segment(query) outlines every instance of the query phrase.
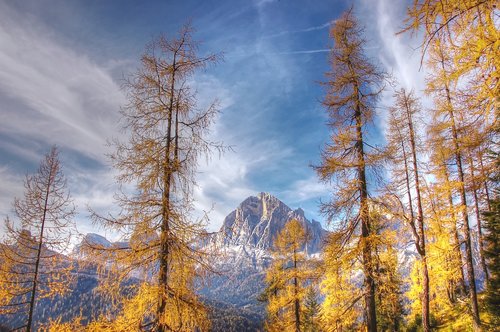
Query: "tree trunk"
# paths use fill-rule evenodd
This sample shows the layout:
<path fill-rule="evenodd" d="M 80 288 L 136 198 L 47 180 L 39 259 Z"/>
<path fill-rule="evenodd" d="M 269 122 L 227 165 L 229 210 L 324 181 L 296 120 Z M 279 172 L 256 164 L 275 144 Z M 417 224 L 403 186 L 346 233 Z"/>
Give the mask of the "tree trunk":
<path fill-rule="evenodd" d="M 51 158 L 48 165 L 50 168 L 49 178 L 47 180 L 47 185 L 45 189 L 46 190 L 44 200 L 43 214 L 41 222 L 38 247 L 37 250 L 37 255 L 35 263 L 35 269 L 33 279 L 33 286 L 31 292 L 31 296 L 29 306 L 28 320 L 26 330 L 26 332 L 30 332 L 32 328 L 34 310 L 35 306 L 36 290 L 37 290 L 39 269 L 41 259 L 41 255 L 43 243 L 43 239 L 47 209 L 50 191 L 56 171 L 55 159 L 53 158 L 54 154 L 51 154 Z"/>
<path fill-rule="evenodd" d="M 297 277 L 294 277 L 295 296 L 294 305 L 295 325 L 295 330 L 296 332 L 300 332 L 300 302 L 298 298 L 298 282 Z"/>
<path fill-rule="evenodd" d="M 159 280 L 159 303 L 157 311 L 158 328 L 158 332 L 165 332 L 171 330 L 162 318 L 167 306 L 167 300 L 170 295 L 168 276 L 169 276 L 169 262 L 170 228 L 170 196 L 172 176 L 171 153 L 172 130 L 173 122 L 174 94 L 176 66 L 176 53 L 174 53 L 172 75 L 170 89 L 170 98 L 168 107 L 166 143 L 163 170 L 162 213 L 162 220 L 160 240 L 160 257 Z"/>
<path fill-rule="evenodd" d="M 473 322 L 473 326 L 474 330 L 479 331 L 481 330 L 481 326 L 475 281 L 474 269 L 472 256 L 471 245 L 469 222 L 466 197 L 463 167 L 462 164 L 462 157 L 459 143 L 459 139 L 455 121 L 451 98 L 448 86 L 445 84 L 446 95 L 448 103 L 448 112 L 450 119 L 450 125 L 452 133 L 454 152 L 458 174 L 460 198 L 460 201 L 462 213 L 466 260 L 467 275 L 469 283 Z M 444 65 L 444 61 L 442 61 L 443 71 L 445 70 Z"/>
<path fill-rule="evenodd" d="M 491 211 L 491 205 L 488 182 L 488 177 L 486 174 L 486 173 L 483 162 L 483 151 L 480 151 L 479 158 L 481 169 L 481 176 L 484 180 L 484 184 L 483 182 L 486 199 L 486 202 L 488 211 Z"/>
<path fill-rule="evenodd" d="M 486 285 L 489 280 L 489 276 L 487 267 L 484 255 L 483 241 L 482 228 L 482 222 L 480 212 L 478 195 L 477 194 L 477 189 L 474 171 L 474 164 L 471 156 L 469 159 L 471 172 L 471 180 L 472 190 L 474 201 L 475 212 L 477 223 L 477 229 L 478 241 L 480 257 L 481 267 L 485 275 L 485 279 Z"/>
<path fill-rule="evenodd" d="M 427 262 L 427 256 L 424 254 L 422 257 L 422 272 L 423 280 L 422 303 L 422 325 L 425 332 L 431 331 L 430 322 L 430 307 L 429 302 L 430 304 L 429 285 L 429 278 Z"/>
<path fill-rule="evenodd" d="M 419 236 L 419 242 L 417 246 L 417 249 L 422 259 L 422 275 L 423 279 L 422 302 L 422 318 L 423 328 L 425 332 L 430 332 L 429 288 L 429 279 L 427 263 L 425 233 L 424 227 L 422 202 L 421 198 L 419 177 L 416 148 L 415 136 L 412 118 L 408 103 L 406 106 L 409 130 L 414 174 L 415 180 L 415 187 L 417 203 L 417 221 Z"/>
<path fill-rule="evenodd" d="M 458 232 L 457 225 L 457 219 L 456 214 L 454 210 L 455 209 L 453 201 L 452 193 L 450 189 L 448 189 L 447 192 L 448 203 L 452 214 L 453 230 L 454 247 L 457 258 L 459 260 L 458 265 L 460 273 L 459 281 L 458 290 L 461 295 L 466 295 L 465 276 L 463 269 L 463 262 L 461 249 L 461 245 Z M 447 187 L 450 188 L 449 177 L 447 170 L 445 174 L 446 179 Z M 445 164 L 444 166 L 446 168 Z"/>
<path fill-rule="evenodd" d="M 375 281 L 373 277 L 373 266 L 371 250 L 370 235 L 370 222 L 366 176 L 363 142 L 362 121 L 359 100 L 357 100 L 355 113 L 357 136 L 357 141 L 356 146 L 358 153 L 358 173 L 360 197 L 360 207 L 361 233 L 363 264 L 365 279 L 365 289 L 366 291 L 365 300 L 367 319 L 367 328 L 368 332 L 377 332 L 375 288 Z M 358 93 L 358 89 L 356 85 L 356 93 Z"/>
<path fill-rule="evenodd" d="M 467 212 L 467 206 L 464 182 L 464 177 L 462 165 L 460 151 L 456 152 L 457 167 L 459 175 L 460 187 L 460 196 L 462 209 L 463 227 L 465 247 L 467 275 L 469 282 L 469 293 L 471 301 L 473 321 L 473 326 L 475 331 L 481 331 L 481 323 L 479 315 L 479 311 L 475 281 L 474 268 L 473 263 L 470 233 L 468 213 Z M 455 141 L 455 148 L 458 149 L 458 143 Z"/>
<path fill-rule="evenodd" d="M 296 332 L 300 332 L 300 302 L 298 298 L 298 280 L 296 275 L 294 278 L 294 296 L 295 294 L 294 305 L 295 325 L 295 330 Z M 297 273 L 297 264 L 296 249 L 294 249 L 294 273 Z"/>
<path fill-rule="evenodd" d="M 167 327 L 162 317 L 166 309 L 167 298 L 170 296 L 168 286 L 169 264 L 169 256 L 170 226 L 169 222 L 170 214 L 170 197 L 171 175 L 167 165 L 164 166 L 164 178 L 162 220 L 160 242 L 160 259 L 159 282 L 159 304 L 157 312 L 158 326 L 158 332 L 167 332 Z"/>

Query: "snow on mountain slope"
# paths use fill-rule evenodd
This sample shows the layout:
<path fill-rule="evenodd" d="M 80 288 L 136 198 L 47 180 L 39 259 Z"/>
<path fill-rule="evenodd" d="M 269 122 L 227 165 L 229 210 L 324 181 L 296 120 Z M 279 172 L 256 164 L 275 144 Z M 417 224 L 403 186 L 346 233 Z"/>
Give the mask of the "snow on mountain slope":
<path fill-rule="evenodd" d="M 247 198 L 233 211 L 226 217 L 222 226 L 218 232 L 211 234 L 211 245 L 214 245 L 219 253 L 215 266 L 221 273 L 210 280 L 207 286 L 202 288 L 201 293 L 206 297 L 216 299 L 251 311 L 262 317 L 264 312 L 264 304 L 257 301 L 257 297 L 265 287 L 264 281 L 265 269 L 272 263 L 272 249 L 275 238 L 290 220 L 297 219 L 305 227 L 309 240 L 303 250 L 310 256 L 317 256 L 327 233 L 317 221 L 310 221 L 305 217 L 302 209 L 293 210 L 275 197 L 268 193 L 261 193 L 256 196 L 251 196 Z"/>

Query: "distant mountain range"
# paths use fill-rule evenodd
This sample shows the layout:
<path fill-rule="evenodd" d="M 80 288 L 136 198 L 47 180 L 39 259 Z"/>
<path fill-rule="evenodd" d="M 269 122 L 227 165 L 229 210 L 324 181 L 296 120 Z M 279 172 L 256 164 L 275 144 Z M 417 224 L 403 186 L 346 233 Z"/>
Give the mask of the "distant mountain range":
<path fill-rule="evenodd" d="M 221 274 L 214 276 L 200 287 L 199 293 L 210 308 L 214 331 L 256 331 L 261 329 L 265 313 L 265 305 L 256 299 L 265 287 L 264 278 L 266 269 L 272 261 L 271 252 L 274 240 L 289 220 L 296 219 L 302 223 L 310 239 L 303 250 L 309 255 L 318 256 L 324 239 L 327 234 L 319 222 L 307 220 L 302 209 L 293 210 L 277 198 L 268 193 L 261 193 L 256 196 L 248 197 L 233 211 L 225 219 L 219 231 L 209 234 L 201 245 L 216 248 L 219 253 L 214 263 L 215 267 Z M 95 319 L 99 313 L 99 306 L 104 304 L 94 290 L 98 282 L 98 276 L 94 270 L 85 269 L 76 271 L 77 283 L 75 289 L 67 295 L 50 300 L 42 300 L 37 307 L 35 314 L 42 323 L 61 315 L 64 322 L 82 313 L 84 320 Z M 79 255 L 82 245 L 87 244 L 105 247 L 118 247 L 127 246 L 127 242 L 111 242 L 101 235 L 90 233 L 84 237 L 81 244 L 76 246 L 72 257 L 67 258 L 74 261 Z M 17 317 L 0 317 L 0 324 L 13 328 L 22 322 Z"/>

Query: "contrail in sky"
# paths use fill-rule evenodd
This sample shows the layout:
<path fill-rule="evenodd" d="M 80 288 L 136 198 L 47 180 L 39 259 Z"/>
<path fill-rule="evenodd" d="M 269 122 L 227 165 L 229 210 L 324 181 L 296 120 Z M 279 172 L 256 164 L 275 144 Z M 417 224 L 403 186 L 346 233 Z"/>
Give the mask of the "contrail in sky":
<path fill-rule="evenodd" d="M 327 22 L 327 23 L 317 26 L 315 26 L 298 30 L 283 31 L 275 34 L 264 36 L 262 38 L 266 39 L 278 37 L 289 34 L 300 33 L 313 31 L 320 30 L 324 29 L 330 26 L 332 22 Z"/>

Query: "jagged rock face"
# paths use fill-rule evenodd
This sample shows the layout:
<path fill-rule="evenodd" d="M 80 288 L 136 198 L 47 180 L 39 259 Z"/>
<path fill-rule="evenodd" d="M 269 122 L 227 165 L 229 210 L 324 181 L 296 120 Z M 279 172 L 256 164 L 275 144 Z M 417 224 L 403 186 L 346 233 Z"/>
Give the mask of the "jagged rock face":
<path fill-rule="evenodd" d="M 272 248 L 274 240 L 287 222 L 293 219 L 297 219 L 302 223 L 309 235 L 309 241 L 305 249 L 310 253 L 314 253 L 320 251 L 321 243 L 325 233 L 319 222 L 306 220 L 303 209 L 292 210 L 278 199 L 270 194 L 266 193 L 260 193 L 257 197 L 253 196 L 247 198 L 233 211 L 226 217 L 222 226 L 217 236 L 219 241 L 226 246 L 239 246 L 268 250 Z"/>

